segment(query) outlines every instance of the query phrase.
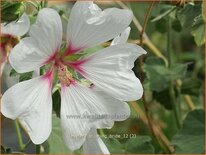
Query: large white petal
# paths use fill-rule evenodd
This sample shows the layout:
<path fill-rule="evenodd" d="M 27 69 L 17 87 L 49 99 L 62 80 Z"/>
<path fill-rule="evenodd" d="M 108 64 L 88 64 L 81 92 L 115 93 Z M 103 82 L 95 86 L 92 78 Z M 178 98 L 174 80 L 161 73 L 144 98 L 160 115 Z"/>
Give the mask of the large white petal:
<path fill-rule="evenodd" d="M 91 129 L 87 136 L 85 141 L 83 145 L 83 153 L 86 154 L 110 154 L 110 153 L 106 146 L 102 140 L 97 133 L 96 129 Z"/>
<path fill-rule="evenodd" d="M 127 119 L 130 115 L 130 109 L 129 105 L 125 102 L 119 100 L 113 97 L 109 94 L 95 86 L 93 86 L 93 93 L 95 93 L 102 102 L 106 108 L 111 117 L 108 119 L 115 121 L 123 121 Z"/>
<path fill-rule="evenodd" d="M 95 4 L 94 5 L 92 1 L 78 1 L 76 3 L 72 9 L 69 20 L 67 31 L 67 41 L 70 47 L 70 51 L 67 52 L 72 53 L 73 53 L 78 51 L 104 42 L 114 38 L 127 28 L 130 23 L 131 23 L 133 14 L 130 10 L 125 10 L 114 8 L 110 8 L 103 11 Z"/>
<path fill-rule="evenodd" d="M 56 11 L 52 9 L 47 8 L 43 8 L 39 13 L 36 21 L 34 25 L 31 26 L 31 29 L 29 33 L 30 37 L 25 38 L 20 41 L 20 43 L 15 46 L 12 50 L 10 55 L 9 60 L 13 68 L 19 73 L 31 71 L 36 69 L 43 65 L 53 58 L 55 54 L 60 48 L 61 43 L 62 39 L 62 26 L 60 17 Z"/>
<path fill-rule="evenodd" d="M 84 142 L 87 135 L 91 128 L 112 128 L 114 120 L 119 120 L 126 119 L 130 112 L 128 105 L 126 103 L 110 98 L 112 97 L 105 98 L 99 95 L 97 91 L 77 83 L 71 85 L 68 87 L 63 87 L 61 93 L 61 124 L 63 132 L 62 131 L 64 140 L 68 147 L 72 150 L 78 149 Z M 125 118 L 119 118 L 114 116 L 122 116 Z"/>
<path fill-rule="evenodd" d="M 114 45 L 101 50 L 88 57 L 84 60 L 80 60 L 80 63 L 76 62 L 72 65 L 75 69 L 97 86 L 115 98 L 124 101 L 130 101 L 139 99 L 142 97 L 143 91 L 142 85 L 139 80 L 135 75 L 132 69 L 134 66 L 134 61 L 141 55 L 147 52 L 139 46 L 132 44 L 120 44 L 118 45 Z"/>
<path fill-rule="evenodd" d="M 24 13 L 20 18 L 18 21 L 14 21 L 9 23 L 10 24 L 2 23 L 1 24 L 1 34 L 16 36 L 22 36 L 28 32 L 30 25 L 30 23 L 28 15 L 27 15 Z"/>
<path fill-rule="evenodd" d="M 29 135 L 34 144 L 40 144 L 44 142 L 48 137 L 50 135 L 51 129 L 51 123 L 52 107 L 51 88 L 50 84 L 48 80 L 42 77 L 38 77 L 33 79 L 19 83 L 15 85 L 9 89 L 3 94 L 2 99 L 1 111 L 4 116 L 13 119 L 19 118 L 22 124 L 28 132 Z"/>
<path fill-rule="evenodd" d="M 129 37 L 129 36 L 131 29 L 130 27 L 129 27 L 125 29 L 120 35 L 113 39 L 112 44 L 111 42 L 111 47 L 113 45 L 122 44 L 126 43 Z"/>

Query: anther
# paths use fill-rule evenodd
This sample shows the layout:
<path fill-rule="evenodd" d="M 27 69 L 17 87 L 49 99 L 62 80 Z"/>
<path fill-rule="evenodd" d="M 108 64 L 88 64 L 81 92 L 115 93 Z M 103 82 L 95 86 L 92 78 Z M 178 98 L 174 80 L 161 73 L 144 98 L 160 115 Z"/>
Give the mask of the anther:
<path fill-rule="evenodd" d="M 69 71 L 68 72 L 67 66 L 61 64 L 61 65 L 58 66 L 58 76 L 61 83 L 62 84 L 66 86 L 69 86 L 73 80 L 72 75 Z"/>

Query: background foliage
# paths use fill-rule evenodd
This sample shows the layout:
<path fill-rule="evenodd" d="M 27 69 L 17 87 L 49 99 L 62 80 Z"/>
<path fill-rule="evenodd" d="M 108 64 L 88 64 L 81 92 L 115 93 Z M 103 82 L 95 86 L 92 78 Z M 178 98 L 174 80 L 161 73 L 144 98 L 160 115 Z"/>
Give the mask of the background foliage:
<path fill-rule="evenodd" d="M 132 29 L 129 42 L 136 43 L 144 47 L 149 53 L 135 62 L 134 71 L 144 84 L 145 93 L 142 99 L 138 101 L 129 103 L 132 113 L 128 120 L 121 122 L 116 122 L 114 126 L 111 130 L 104 129 L 98 131 L 103 140 L 112 154 L 117 153 L 143 154 L 164 153 L 191 153 L 193 154 L 204 153 L 205 149 L 205 128 L 204 95 L 204 86 L 205 72 L 204 57 L 205 27 L 204 4 L 202 1 L 193 1 L 177 0 L 173 1 L 145 2 L 97 2 L 103 8 L 111 7 L 128 8 L 132 9 L 135 17 L 134 21 L 131 25 Z M 10 22 L 17 19 L 26 11 L 30 16 L 31 22 L 34 22 L 39 9 L 48 6 L 58 10 L 65 28 L 73 2 L 58 2 L 50 1 L 49 3 L 42 1 L 37 2 L 33 1 L 23 2 L 8 2 L 2 1 L 1 6 L 2 13 L 1 22 Z M 61 99 L 57 89 L 53 95 L 53 106 L 54 110 L 53 119 L 53 128 L 52 133 L 49 138 L 40 148 L 41 153 L 57 154 L 70 153 L 82 153 L 82 148 L 74 152 L 67 149 L 62 140 L 59 122 L 59 112 Z M 3 117 L 2 136 L 2 144 L 1 149 L 2 153 L 10 153 L 25 152 L 30 153 L 35 151 L 35 147 L 29 140 L 22 128 L 17 124 L 15 125 L 16 129 L 20 129 L 23 136 L 24 144 L 19 143 L 13 130 L 7 130 L 13 126 L 9 120 Z M 12 69 L 10 73 L 10 77 L 19 77 L 19 81 L 29 80 L 32 76 L 32 73 L 19 74 Z M 90 53 L 109 45 L 109 42 L 102 45 L 88 50 L 85 53 Z M 77 55 L 76 59 L 82 55 Z"/>

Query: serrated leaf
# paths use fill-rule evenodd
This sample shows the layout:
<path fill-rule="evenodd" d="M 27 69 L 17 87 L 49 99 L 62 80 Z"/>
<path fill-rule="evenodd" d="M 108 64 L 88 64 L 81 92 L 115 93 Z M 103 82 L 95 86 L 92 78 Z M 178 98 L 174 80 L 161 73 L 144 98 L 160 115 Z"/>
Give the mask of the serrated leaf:
<path fill-rule="evenodd" d="M 137 153 L 140 154 L 152 154 L 156 151 L 155 150 L 152 144 L 151 143 L 151 138 L 148 136 L 137 136 L 136 138 L 132 138 L 127 141 L 125 146 L 126 150 L 126 153 L 137 154 Z"/>
<path fill-rule="evenodd" d="M 195 20 L 191 29 L 191 33 L 195 40 L 195 43 L 199 46 L 203 45 L 205 42 L 205 22 L 202 15 L 198 16 L 193 20 Z"/>
<path fill-rule="evenodd" d="M 189 113 L 184 121 L 182 129 L 173 137 L 172 142 L 175 148 L 175 152 L 174 153 L 194 154 L 202 154 L 204 151 L 205 141 L 204 143 L 205 131 L 205 119 L 204 121 L 205 115 L 205 111 L 200 109 L 201 110 L 195 110 Z"/>
<path fill-rule="evenodd" d="M 205 25 L 203 9 L 203 3 L 197 3 L 193 4 L 189 3 L 185 5 L 185 6 L 182 10 L 178 12 L 178 18 L 182 26 L 186 29 L 190 29 L 190 31 L 195 40 L 196 44 L 199 46 L 203 45 L 205 42 L 205 35 L 204 37 L 205 31 Z"/>
<path fill-rule="evenodd" d="M 194 19 L 202 13 L 202 8 L 200 3 L 196 4 L 189 3 L 185 5 L 183 9 L 182 9 L 178 12 L 177 16 L 182 26 L 182 27 L 186 28 L 190 28 L 193 25 Z"/>
<path fill-rule="evenodd" d="M 150 90 L 158 92 L 160 92 L 168 88 L 170 84 L 171 81 L 184 77 L 187 67 L 185 64 L 173 64 L 170 69 L 166 67 L 162 59 L 154 57 L 149 57 L 146 61 L 143 67 L 144 71 L 146 72 L 147 78 L 147 86 L 149 86 Z"/>

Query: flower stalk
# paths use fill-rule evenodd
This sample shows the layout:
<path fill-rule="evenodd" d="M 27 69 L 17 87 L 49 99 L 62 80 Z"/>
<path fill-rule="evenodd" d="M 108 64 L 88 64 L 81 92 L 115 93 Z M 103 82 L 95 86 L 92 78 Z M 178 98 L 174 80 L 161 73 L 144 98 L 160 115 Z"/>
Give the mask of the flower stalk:
<path fill-rule="evenodd" d="M 25 149 L 24 145 L 21 132 L 20 127 L 18 120 L 15 120 L 14 123 L 17 136 L 19 144 L 19 147 L 20 151 L 24 151 L 24 147 Z"/>
<path fill-rule="evenodd" d="M 41 153 L 40 149 L 40 145 L 36 145 L 36 154 L 40 154 Z"/>

